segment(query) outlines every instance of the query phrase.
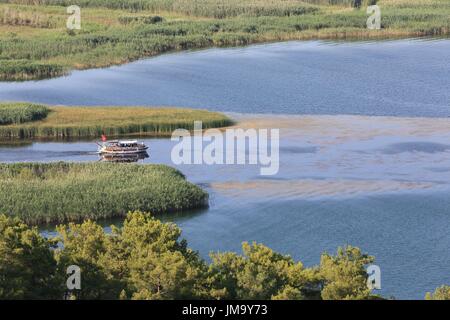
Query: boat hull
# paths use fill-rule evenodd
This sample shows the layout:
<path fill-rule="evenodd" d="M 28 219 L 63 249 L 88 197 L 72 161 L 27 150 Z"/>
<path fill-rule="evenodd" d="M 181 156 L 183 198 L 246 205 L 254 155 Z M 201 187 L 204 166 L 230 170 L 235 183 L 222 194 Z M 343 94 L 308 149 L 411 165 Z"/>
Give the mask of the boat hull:
<path fill-rule="evenodd" d="M 106 153 L 100 154 L 100 161 L 107 162 L 128 163 L 137 162 L 144 159 L 149 158 L 149 156 L 147 152 L 141 152 L 143 153 L 123 154 L 114 154 Z"/>
<path fill-rule="evenodd" d="M 126 155 L 137 154 L 146 153 L 148 149 L 148 147 L 144 147 L 144 148 L 135 149 L 131 150 L 108 150 L 105 148 L 100 149 L 98 153 L 100 154 L 119 155 Z"/>

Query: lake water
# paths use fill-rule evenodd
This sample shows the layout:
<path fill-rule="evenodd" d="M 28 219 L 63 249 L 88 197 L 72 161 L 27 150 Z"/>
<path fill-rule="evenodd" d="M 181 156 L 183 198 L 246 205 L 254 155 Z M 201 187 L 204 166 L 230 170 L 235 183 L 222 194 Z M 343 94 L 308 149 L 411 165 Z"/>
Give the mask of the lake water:
<path fill-rule="evenodd" d="M 382 295 L 403 298 L 422 298 L 426 292 L 450 281 L 450 119 L 408 118 L 403 117 L 450 117 L 450 41 L 445 40 L 356 43 L 292 42 L 231 49 L 218 49 L 167 55 L 113 68 L 75 72 L 67 77 L 36 82 L 0 83 L 0 100 L 26 100 L 53 104 L 84 105 L 171 105 L 207 108 L 228 112 L 244 127 L 281 128 L 280 171 L 276 176 L 260 176 L 258 166 L 177 166 L 190 179 L 210 192 L 210 209 L 162 217 L 179 224 L 190 246 L 206 257 L 209 251 L 240 250 L 241 241 L 259 241 L 308 265 L 318 264 L 322 251 L 335 252 L 338 245 L 353 244 L 375 256 L 382 271 Z M 98 161 L 95 143 L 88 142 L 46 142 L 0 147 L 0 162 L 33 161 Z M 150 147 L 150 157 L 141 162 L 171 164 L 170 153 L 174 143 L 167 139 L 143 139 Z"/>
<path fill-rule="evenodd" d="M 170 54 L 121 66 L 98 70 L 74 72 L 68 77 L 36 82 L 10 83 L 0 83 L 0 100 L 23 100 L 53 104 L 76 105 L 172 105 L 232 112 L 298 114 L 342 114 L 420 116 L 440 116 L 447 117 L 450 113 L 450 41 L 429 40 L 425 41 L 395 41 L 371 43 L 290 42 L 229 49 L 214 49 L 194 52 Z"/>

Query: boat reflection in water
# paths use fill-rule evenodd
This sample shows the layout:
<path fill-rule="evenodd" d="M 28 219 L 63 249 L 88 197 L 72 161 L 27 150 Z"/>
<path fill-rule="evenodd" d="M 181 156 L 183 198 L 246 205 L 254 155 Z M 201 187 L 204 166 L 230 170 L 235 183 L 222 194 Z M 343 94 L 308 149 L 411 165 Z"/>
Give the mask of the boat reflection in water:
<path fill-rule="evenodd" d="M 100 161 L 105 162 L 126 163 L 130 163 L 137 162 L 144 159 L 149 158 L 149 156 L 147 152 L 142 152 L 144 153 L 132 154 L 100 154 Z"/>

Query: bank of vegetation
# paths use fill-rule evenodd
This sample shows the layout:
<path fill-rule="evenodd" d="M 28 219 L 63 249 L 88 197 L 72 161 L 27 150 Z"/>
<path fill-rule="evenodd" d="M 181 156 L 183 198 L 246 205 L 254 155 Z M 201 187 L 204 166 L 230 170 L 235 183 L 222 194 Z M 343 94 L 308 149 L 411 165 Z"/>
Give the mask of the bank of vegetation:
<path fill-rule="evenodd" d="M 26 103 L 16 103 L 14 104 L 0 103 L 0 125 L 21 124 L 34 121 L 45 119 L 49 113 L 50 109 L 43 105 L 34 104 Z"/>
<path fill-rule="evenodd" d="M 65 8 L 73 2 L 66 0 L 0 0 L 0 9 L 4 16 L 0 20 L 0 80 L 24 80 L 48 78 L 65 74 L 72 69 L 84 69 L 120 64 L 165 52 L 219 46 L 237 46 L 260 42 L 305 39 L 362 39 L 427 36 L 448 36 L 450 31 L 450 3 L 446 0 L 382 0 L 378 1 L 366 0 L 232 0 L 228 1 L 216 0 L 81 0 L 76 3 L 82 8 L 82 30 L 67 31 L 65 24 L 67 16 Z M 368 30 L 366 26 L 367 16 L 365 7 L 376 2 L 380 6 L 382 15 L 382 30 Z"/>
<path fill-rule="evenodd" d="M 230 118 L 221 113 L 195 109 L 173 108 L 129 107 L 53 107 L 28 103 L 0 103 L 0 140 L 47 138 L 55 139 L 100 137 L 103 133 L 109 137 L 128 135 L 170 136 L 174 130 L 181 128 L 191 130 L 194 126 L 194 121 L 202 121 L 203 128 L 225 127 L 233 123 Z"/>
<path fill-rule="evenodd" d="M 199 187 L 187 181 L 179 171 L 164 165 L 148 165 L 105 163 L 61 163 L 28 163 L 0 164 L 0 212 L 13 217 L 18 217 L 29 224 L 37 224 L 54 222 L 79 221 L 86 219 L 99 219 L 125 216 L 129 210 L 140 210 L 157 214 L 199 208 L 207 206 L 208 194 Z"/>
<path fill-rule="evenodd" d="M 0 81 L 14 81 L 37 80 L 49 78 L 63 75 L 67 73 L 66 67 L 59 64 L 53 63 L 49 63 L 24 59 L 12 60 L 0 59 Z"/>
<path fill-rule="evenodd" d="M 18 219 L 0 215 L 0 269 L 0 299 L 110 299 L 229 299 L 326 300 L 381 299 L 367 288 L 366 266 L 374 262 L 374 258 L 355 247 L 349 246 L 339 248 L 335 254 L 323 253 L 317 266 L 307 267 L 289 256 L 278 253 L 261 244 L 253 243 L 243 243 L 242 254 L 232 252 L 212 253 L 210 263 L 200 258 L 199 254 L 188 247 L 185 240 L 180 239 L 181 231 L 174 223 L 163 223 L 147 214 L 134 212 L 129 214 L 120 228 L 112 227 L 111 234 L 105 234 L 101 226 L 91 221 L 86 221 L 81 224 L 62 225 L 57 228 L 58 236 L 50 239 L 42 237 L 36 228 L 30 228 Z M 81 268 L 82 290 L 68 290 L 66 283 L 68 265 Z M 450 286 L 442 286 L 433 293 L 428 293 L 425 298 L 440 300 L 450 299 Z"/>

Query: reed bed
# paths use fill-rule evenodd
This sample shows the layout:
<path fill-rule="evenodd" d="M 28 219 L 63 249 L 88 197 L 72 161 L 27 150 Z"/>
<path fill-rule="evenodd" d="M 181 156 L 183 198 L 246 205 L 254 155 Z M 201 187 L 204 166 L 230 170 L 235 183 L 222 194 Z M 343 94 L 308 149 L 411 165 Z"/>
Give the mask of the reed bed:
<path fill-rule="evenodd" d="M 109 163 L 61 163 L 30 163 L 0 164 L 0 212 L 10 216 L 19 217 L 29 224 L 56 223 L 89 219 L 95 220 L 99 219 L 125 216 L 128 211 L 140 210 L 154 214 L 187 210 L 207 206 L 208 195 L 199 187 L 187 181 L 179 171 L 164 165 L 115 164 Z"/>
<path fill-rule="evenodd" d="M 103 134 L 110 136 L 119 136 L 132 134 L 158 136 L 170 136 L 174 130 L 181 128 L 192 130 L 194 125 L 194 121 L 203 121 L 203 128 L 213 128 L 231 125 L 232 121 L 227 117 L 220 113 L 201 110 L 178 108 L 119 107 L 48 107 L 48 116 L 38 121 L 0 125 L 0 139 L 19 139 L 52 138 L 56 139 L 98 137 Z M 0 103 L 0 116 L 2 108 Z"/>
<path fill-rule="evenodd" d="M 25 26 L 37 28 L 54 28 L 58 25 L 56 19 L 49 15 L 38 12 L 35 10 L 18 10 L 14 8 L 4 7 L 0 9 L 0 25 L 21 26 Z"/>
<path fill-rule="evenodd" d="M 23 59 L 19 60 L 10 60 L 0 59 L 0 81 L 14 81 L 37 80 L 55 77 L 64 75 L 67 72 L 64 66 L 57 64 L 33 61 Z"/>
<path fill-rule="evenodd" d="M 37 104 L 25 103 L 2 103 L 0 106 L 0 125 L 19 124 L 23 124 L 23 123 L 41 120 L 47 117 L 51 110 L 46 106 Z"/>
<path fill-rule="evenodd" d="M 287 16 L 295 16 L 318 12 L 318 8 L 310 5 L 302 1 L 296 0 L 253 0 L 249 1 L 235 0 L 222 1 L 218 0 L 175 0 L 172 4 L 172 10 L 191 16 L 198 16 L 218 18 L 220 19 L 239 16 L 276 16 L 280 17 Z"/>
<path fill-rule="evenodd" d="M 311 4 L 322 5 L 330 5 L 339 6 L 354 7 L 358 8 L 363 6 L 372 5 L 376 4 L 378 0 L 303 0 L 303 1 Z"/>
<path fill-rule="evenodd" d="M 120 16 L 118 21 L 122 24 L 142 23 L 143 24 L 155 24 L 163 21 L 163 18 L 159 16 L 149 15 L 134 15 L 130 16 Z"/>
<path fill-rule="evenodd" d="M 318 8 L 312 6 L 304 1 L 298 0 L 199 0 L 78 0 L 76 4 L 83 8 L 90 7 L 128 10 L 134 12 L 146 10 L 155 11 L 165 11 L 181 13 L 190 16 L 198 16 L 220 18 L 233 17 L 242 15 L 247 16 L 285 16 L 316 12 Z M 74 3 L 72 0 L 1 0 L 0 2 L 33 5 L 51 5 L 68 6 Z"/>
<path fill-rule="evenodd" d="M 31 10 L 53 16 L 58 25 L 52 29 L 38 28 L 32 32 L 26 27 L 13 30 L 0 26 L 0 79 L 5 81 L 49 78 L 65 74 L 68 70 L 93 68 L 125 63 L 141 58 L 173 51 L 221 46 L 235 46 L 270 41 L 313 39 L 362 39 L 417 36 L 448 36 L 450 32 L 450 2 L 446 0 L 377 0 L 382 12 L 382 30 L 368 30 L 366 26 L 367 17 L 365 6 L 372 4 L 375 0 L 361 0 L 361 9 L 353 8 L 356 2 L 341 0 L 231 0 L 227 1 L 217 0 L 81 0 L 77 3 L 83 8 L 82 30 L 67 33 L 64 22 L 67 17 L 64 6 L 73 3 L 68 0 L 0 0 L 0 8 L 6 6 L 16 11 Z"/>

